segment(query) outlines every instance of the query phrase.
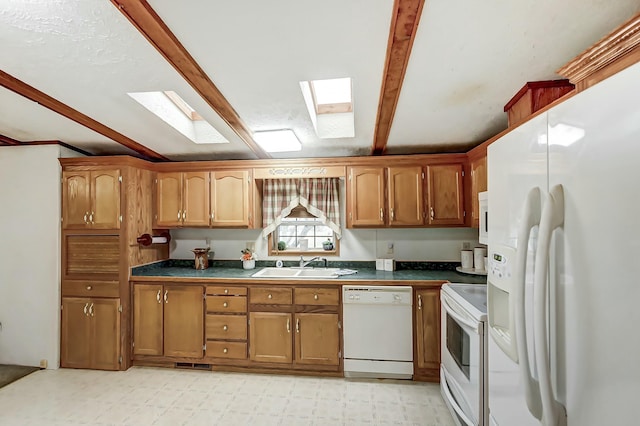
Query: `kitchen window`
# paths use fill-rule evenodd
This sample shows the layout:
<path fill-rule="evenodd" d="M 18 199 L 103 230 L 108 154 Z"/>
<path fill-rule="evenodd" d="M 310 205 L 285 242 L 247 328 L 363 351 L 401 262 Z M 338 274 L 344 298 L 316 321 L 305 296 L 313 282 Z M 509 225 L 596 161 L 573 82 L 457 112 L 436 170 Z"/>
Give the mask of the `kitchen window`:
<path fill-rule="evenodd" d="M 341 236 L 339 209 L 339 178 L 301 178 L 299 179 L 277 179 L 265 180 L 263 187 L 263 237 L 268 238 L 269 255 L 286 254 L 338 254 L 338 242 Z"/>

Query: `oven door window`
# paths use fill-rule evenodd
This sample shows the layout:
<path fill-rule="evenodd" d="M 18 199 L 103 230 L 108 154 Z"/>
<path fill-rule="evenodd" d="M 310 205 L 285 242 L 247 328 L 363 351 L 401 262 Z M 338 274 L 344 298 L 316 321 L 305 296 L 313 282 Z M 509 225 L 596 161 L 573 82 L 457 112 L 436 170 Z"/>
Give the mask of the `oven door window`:
<path fill-rule="evenodd" d="M 447 350 L 455 361 L 459 368 L 468 379 L 470 379 L 470 337 L 463 327 L 460 326 L 451 316 L 447 314 L 446 335 L 446 342 Z"/>

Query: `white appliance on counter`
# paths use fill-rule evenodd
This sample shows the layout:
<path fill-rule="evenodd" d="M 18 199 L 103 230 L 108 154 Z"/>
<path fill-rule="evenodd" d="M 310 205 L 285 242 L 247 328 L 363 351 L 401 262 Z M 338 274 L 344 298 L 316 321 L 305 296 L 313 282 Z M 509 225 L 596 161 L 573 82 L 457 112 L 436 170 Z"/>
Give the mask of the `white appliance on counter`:
<path fill-rule="evenodd" d="M 440 384 L 442 395 L 454 419 L 459 426 L 481 426 L 488 425 L 488 409 L 486 401 L 487 338 L 486 331 L 487 293 L 485 284 L 443 284 L 441 294 L 441 365 Z"/>
<path fill-rule="evenodd" d="M 410 379 L 413 375 L 412 286 L 343 286 L 344 366 L 344 377 L 390 378 Z"/>
<path fill-rule="evenodd" d="M 558 105 L 514 129 L 488 147 L 488 188 L 491 201 L 491 220 L 489 224 L 488 320 L 489 330 L 489 404 L 491 424 L 503 426 L 519 425 L 576 426 L 631 425 L 640 423 L 637 397 L 640 393 L 640 340 L 638 336 L 640 288 L 637 264 L 640 257 L 640 228 L 637 223 L 640 207 L 640 117 L 640 64 L 636 64 Z"/>

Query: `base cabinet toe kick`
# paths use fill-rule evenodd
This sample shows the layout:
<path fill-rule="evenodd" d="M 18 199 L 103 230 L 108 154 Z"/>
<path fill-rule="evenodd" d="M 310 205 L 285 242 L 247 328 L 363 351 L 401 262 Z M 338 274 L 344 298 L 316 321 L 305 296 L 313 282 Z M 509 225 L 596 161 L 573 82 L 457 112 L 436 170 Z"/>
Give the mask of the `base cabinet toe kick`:
<path fill-rule="evenodd" d="M 267 285 L 253 284 L 211 285 L 190 282 L 170 283 L 166 281 L 150 282 L 131 282 L 132 364 L 225 371 L 248 371 L 345 377 L 393 378 L 432 381 L 439 381 L 439 294 L 442 281 L 419 285 L 354 286 L 328 285 Z"/>

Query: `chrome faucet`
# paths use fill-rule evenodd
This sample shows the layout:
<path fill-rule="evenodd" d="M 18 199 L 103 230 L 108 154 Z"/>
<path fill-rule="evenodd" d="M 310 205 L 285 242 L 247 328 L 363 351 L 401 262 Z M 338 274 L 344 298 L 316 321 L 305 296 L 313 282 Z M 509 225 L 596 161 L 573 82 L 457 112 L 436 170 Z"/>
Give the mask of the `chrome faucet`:
<path fill-rule="evenodd" d="M 321 259 L 321 257 L 320 256 L 316 256 L 307 261 L 304 260 L 303 256 L 300 256 L 299 267 L 302 268 L 306 267 L 309 264 L 314 261 Z M 325 260 L 325 266 L 326 264 L 326 258 Z"/>

